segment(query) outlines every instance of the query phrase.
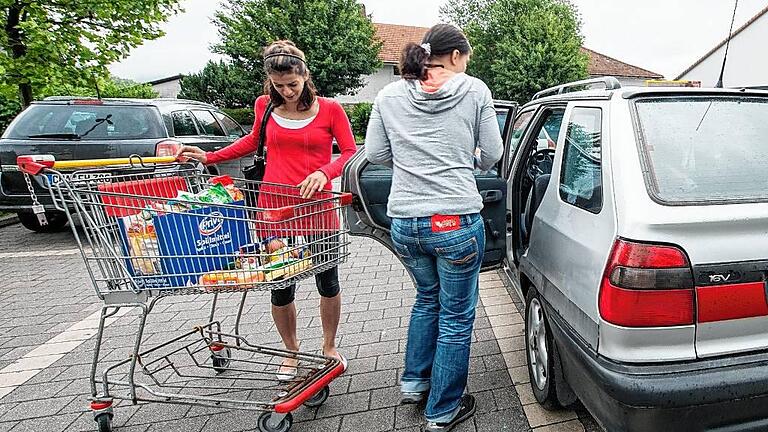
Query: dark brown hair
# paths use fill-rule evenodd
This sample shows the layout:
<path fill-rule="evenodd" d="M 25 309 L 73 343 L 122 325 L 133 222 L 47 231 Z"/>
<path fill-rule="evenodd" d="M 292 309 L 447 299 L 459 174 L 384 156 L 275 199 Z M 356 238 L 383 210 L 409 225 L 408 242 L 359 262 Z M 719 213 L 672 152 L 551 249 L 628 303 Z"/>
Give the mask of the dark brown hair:
<path fill-rule="evenodd" d="M 314 103 L 317 96 L 317 92 L 306 64 L 306 58 L 303 52 L 290 40 L 280 40 L 274 42 L 265 48 L 264 53 L 264 69 L 267 76 L 264 85 L 264 93 L 269 95 L 274 106 L 279 106 L 284 105 L 285 101 L 281 94 L 276 90 L 270 78 L 270 74 L 279 74 L 294 73 L 307 78 L 300 96 L 297 107 L 299 111 L 305 111 L 310 109 Z"/>
<path fill-rule="evenodd" d="M 461 30 L 454 26 L 449 24 L 439 24 L 432 27 L 424 36 L 420 44 L 411 42 L 406 45 L 402 52 L 399 66 L 403 78 L 411 80 L 421 80 L 426 79 L 427 73 L 428 61 L 430 58 L 452 53 L 454 50 L 458 50 L 461 54 L 467 54 L 471 52 L 471 47 L 466 37 Z M 425 44 L 429 44 L 429 52 L 424 47 Z"/>

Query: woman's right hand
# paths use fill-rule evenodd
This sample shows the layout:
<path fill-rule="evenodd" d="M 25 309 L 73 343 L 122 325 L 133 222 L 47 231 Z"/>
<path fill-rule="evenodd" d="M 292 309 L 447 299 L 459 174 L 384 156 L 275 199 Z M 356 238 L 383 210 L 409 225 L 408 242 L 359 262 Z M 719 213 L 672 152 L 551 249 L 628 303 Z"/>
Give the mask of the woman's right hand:
<path fill-rule="evenodd" d="M 177 160 L 184 162 L 190 159 L 196 160 L 202 163 L 202 164 L 206 164 L 207 160 L 207 155 L 205 151 L 198 147 L 194 146 L 187 146 L 185 145 L 180 148 L 176 155 Z"/>

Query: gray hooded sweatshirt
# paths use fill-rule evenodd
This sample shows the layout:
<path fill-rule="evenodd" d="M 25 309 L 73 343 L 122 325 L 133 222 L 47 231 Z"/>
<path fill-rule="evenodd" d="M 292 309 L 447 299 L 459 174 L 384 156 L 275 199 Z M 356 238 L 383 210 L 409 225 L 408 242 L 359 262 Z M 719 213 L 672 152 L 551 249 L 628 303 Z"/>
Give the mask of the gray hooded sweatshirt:
<path fill-rule="evenodd" d="M 482 81 L 464 74 L 457 74 L 444 83 L 436 92 L 430 93 L 422 90 L 420 81 L 404 79 L 387 85 L 376 97 L 368 126 L 365 143 L 366 156 L 370 162 L 393 167 L 392 185 L 388 204 L 388 216 L 395 218 L 428 217 L 434 215 L 460 215 L 478 213 L 483 207 L 473 174 L 474 169 L 489 170 L 502 157 L 503 145 L 490 90 Z"/>

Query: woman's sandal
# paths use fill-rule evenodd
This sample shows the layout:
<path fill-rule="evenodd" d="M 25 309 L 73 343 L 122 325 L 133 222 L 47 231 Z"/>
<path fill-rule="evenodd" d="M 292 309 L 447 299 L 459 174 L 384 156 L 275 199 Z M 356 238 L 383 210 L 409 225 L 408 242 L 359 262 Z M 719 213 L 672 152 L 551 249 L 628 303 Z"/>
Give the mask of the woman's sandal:
<path fill-rule="evenodd" d="M 276 374 L 276 378 L 280 381 L 290 381 L 294 379 L 297 375 L 298 367 L 298 361 L 296 366 L 291 366 L 283 364 L 282 363 L 278 370 Z"/>

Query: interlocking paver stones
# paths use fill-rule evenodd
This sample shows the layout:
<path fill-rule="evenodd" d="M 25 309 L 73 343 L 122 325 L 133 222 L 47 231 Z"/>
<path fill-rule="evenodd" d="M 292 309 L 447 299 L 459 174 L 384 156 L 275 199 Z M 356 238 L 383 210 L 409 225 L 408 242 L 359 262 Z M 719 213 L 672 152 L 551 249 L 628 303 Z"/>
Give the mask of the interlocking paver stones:
<path fill-rule="evenodd" d="M 28 233 L 18 225 L 0 229 L 0 275 L 13 282 L 0 287 L 0 295 L 6 300 L 0 320 L 9 331 L 0 346 L 0 360 L 9 365 L 33 351 L 42 360 L 55 360 L 18 388 L 1 386 L 12 378 L 0 375 L 0 432 L 29 430 L 78 432 L 95 430 L 92 414 L 86 410 L 90 391 L 88 379 L 93 343 L 91 335 L 97 323 L 92 314 L 102 306 L 91 287 L 70 232 L 44 236 Z M 389 251 L 369 239 L 353 238 L 350 260 L 340 268 L 343 305 L 339 333 L 340 350 L 351 360 L 350 371 L 331 383 L 331 396 L 321 408 L 299 408 L 294 414 L 294 432 L 336 432 L 419 431 L 423 419 L 419 406 L 400 406 L 398 380 L 402 371 L 411 305 L 414 301 L 414 288 L 403 267 Z M 531 392 L 524 392 L 527 380 L 519 300 L 509 295 L 499 274 L 482 274 L 481 296 L 474 333 L 469 388 L 479 398 L 477 416 L 454 431 L 531 431 L 522 404 L 532 405 Z M 114 422 L 117 432 L 145 432 L 149 430 L 231 432 L 257 431 L 257 412 L 156 404 L 117 403 Z M 165 299 L 157 304 L 145 331 L 145 344 L 158 343 L 207 319 L 211 296 L 186 296 Z M 268 292 L 251 292 L 245 306 L 241 330 L 253 343 L 281 346 L 271 318 Z M 316 352 L 320 348 L 321 336 L 317 293 L 312 280 L 300 284 L 297 293 L 298 325 L 303 349 Z M 133 343 L 138 321 L 136 310 L 130 310 L 106 331 L 102 361 L 125 360 Z M 221 295 L 215 316 L 227 326 L 232 326 L 240 295 Z M 558 424 L 572 428 L 571 413 L 552 420 Z M 19 244 L 25 244 L 25 254 L 13 255 Z M 55 345 L 37 348 L 54 337 Z M 69 344 L 78 344 L 70 353 L 63 349 Z M 14 389 L 4 395 L 3 389 Z"/>

